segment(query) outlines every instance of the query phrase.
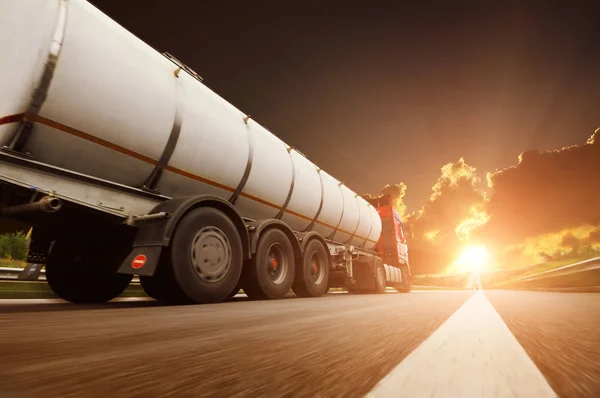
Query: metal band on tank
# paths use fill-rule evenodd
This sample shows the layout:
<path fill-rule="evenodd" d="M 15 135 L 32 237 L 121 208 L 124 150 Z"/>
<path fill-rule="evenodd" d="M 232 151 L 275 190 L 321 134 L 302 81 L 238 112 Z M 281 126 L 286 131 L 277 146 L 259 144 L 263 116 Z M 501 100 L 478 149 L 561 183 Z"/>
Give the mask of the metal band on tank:
<path fill-rule="evenodd" d="M 339 227 L 342 221 L 344 215 L 345 205 L 344 196 L 341 187 L 343 184 L 344 183 L 340 182 L 338 184 L 339 189 L 340 187 L 340 192 L 342 196 L 342 212 L 339 220 L 336 226 L 332 232 L 327 238 L 328 239 L 333 239 L 333 238 Z"/>
<path fill-rule="evenodd" d="M 160 159 L 155 167 L 144 183 L 142 189 L 149 191 L 156 191 L 156 187 L 158 184 L 165 168 L 172 156 L 175 150 L 180 134 L 182 123 L 181 109 L 179 98 L 179 82 L 178 77 L 175 81 L 176 95 L 176 103 L 174 120 L 170 134 Z"/>
<path fill-rule="evenodd" d="M 350 238 L 344 243 L 350 243 L 354 237 L 359 227 L 360 223 L 361 216 L 360 205 L 357 200 L 358 194 L 355 194 L 354 198 L 355 197 L 358 209 L 358 221 L 356 226 L 353 232 L 350 236 Z"/>
<path fill-rule="evenodd" d="M 324 200 L 324 187 L 321 175 L 321 169 L 317 167 L 317 175 L 318 173 L 321 188 L 320 203 L 317 211 L 314 217 L 311 222 L 304 230 L 304 232 L 309 231 L 312 229 L 318 218 L 321 212 L 323 206 Z"/>
<path fill-rule="evenodd" d="M 372 231 L 373 223 L 372 213 L 370 208 L 371 206 L 369 203 L 368 207 L 370 219 L 370 227 L 369 231 L 366 236 L 365 240 L 361 246 L 363 249 L 369 239 L 370 235 Z"/>
<path fill-rule="evenodd" d="M 7 146 L 2 149 L 8 149 L 18 152 L 22 152 L 28 141 L 33 128 L 33 122 L 28 119 L 28 115 L 37 115 L 46 99 L 62 47 L 65 35 L 67 20 L 67 0 L 60 0 L 57 22 L 48 54 L 47 60 L 44 67 L 40 81 L 32 94 L 32 100 L 28 107 L 24 118 L 11 138 Z"/>
<path fill-rule="evenodd" d="M 229 200 L 230 204 L 235 204 L 240 194 L 245 186 L 247 182 L 253 165 L 254 147 L 252 136 L 252 129 L 247 129 L 248 137 L 248 157 L 246 167 L 243 175 L 235 190 Z M 249 117 L 245 120 L 247 125 Z"/>
<path fill-rule="evenodd" d="M 292 175 L 291 182 L 288 194 L 286 199 L 278 214 L 277 214 L 275 218 L 277 219 L 281 219 L 291 199 L 293 193 L 295 182 L 295 166 L 292 155 L 291 151 L 294 149 L 290 147 L 286 147 L 287 150 L 290 157 L 291 164 L 292 168 Z"/>

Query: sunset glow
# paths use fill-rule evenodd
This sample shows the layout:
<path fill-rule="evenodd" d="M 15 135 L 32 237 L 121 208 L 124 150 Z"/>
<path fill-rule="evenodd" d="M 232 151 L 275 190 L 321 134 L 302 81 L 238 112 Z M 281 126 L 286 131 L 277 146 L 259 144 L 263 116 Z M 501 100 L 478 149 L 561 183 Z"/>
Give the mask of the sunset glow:
<path fill-rule="evenodd" d="M 484 246 L 467 246 L 453 265 L 452 268 L 458 271 L 471 272 L 481 271 L 489 266 L 489 254 L 487 248 Z"/>

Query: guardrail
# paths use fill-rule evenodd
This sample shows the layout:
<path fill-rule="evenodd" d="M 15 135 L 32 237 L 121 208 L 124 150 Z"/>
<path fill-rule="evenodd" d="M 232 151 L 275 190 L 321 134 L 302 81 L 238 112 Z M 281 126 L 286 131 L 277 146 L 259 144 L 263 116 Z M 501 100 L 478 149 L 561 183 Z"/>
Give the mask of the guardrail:
<path fill-rule="evenodd" d="M 0 280 L 17 280 L 18 276 L 23 272 L 24 268 L 1 267 L 0 268 Z M 38 280 L 45 280 L 45 271 L 46 270 L 42 269 L 39 276 Z"/>
<path fill-rule="evenodd" d="M 25 270 L 23 268 L 0 267 L 0 281 L 4 280 L 5 281 L 9 281 L 18 280 L 19 275 Z M 40 281 L 46 281 L 45 271 L 46 270 L 42 269 L 37 280 Z M 130 283 L 139 283 L 139 277 L 135 275 Z"/>
<path fill-rule="evenodd" d="M 537 274 L 529 275 L 511 280 L 510 282 L 514 282 L 522 280 L 535 279 L 554 276 L 561 274 L 566 274 L 591 270 L 600 269 L 600 257 L 597 257 L 586 260 L 572 264 L 557 268 L 542 272 Z"/>
<path fill-rule="evenodd" d="M 600 286 L 600 257 L 593 258 L 550 270 L 535 274 L 524 276 L 490 286 L 490 288 L 560 288 L 583 287 L 595 287 Z"/>
<path fill-rule="evenodd" d="M 600 286 L 600 257 L 594 258 L 561 267 L 535 274 L 525 276 L 483 287 L 488 288 L 557 288 Z M 0 281 L 16 281 L 25 268 L 0 267 Z M 46 280 L 44 268 L 39 273 L 37 280 L 42 281 Z M 134 276 L 131 283 L 135 284 L 139 284 L 139 276 Z M 444 286 L 439 286 L 439 288 L 444 288 Z M 430 275 L 426 278 L 432 278 Z"/>

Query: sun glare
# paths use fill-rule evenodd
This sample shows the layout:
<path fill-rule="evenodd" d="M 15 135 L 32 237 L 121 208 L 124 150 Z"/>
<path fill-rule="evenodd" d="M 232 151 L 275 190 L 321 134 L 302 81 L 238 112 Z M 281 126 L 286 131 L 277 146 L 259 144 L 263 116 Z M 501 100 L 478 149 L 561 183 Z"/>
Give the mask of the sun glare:
<path fill-rule="evenodd" d="M 479 271 L 485 269 L 488 265 L 489 258 L 489 254 L 485 246 L 467 246 L 459 257 L 455 263 L 456 268 L 459 268 L 465 271 L 469 271 L 474 272 Z"/>

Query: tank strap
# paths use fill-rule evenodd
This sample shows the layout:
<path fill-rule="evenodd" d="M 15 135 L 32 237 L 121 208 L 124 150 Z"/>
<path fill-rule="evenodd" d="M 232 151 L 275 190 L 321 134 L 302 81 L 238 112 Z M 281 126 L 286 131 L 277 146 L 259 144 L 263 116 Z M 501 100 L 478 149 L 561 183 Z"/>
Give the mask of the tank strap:
<path fill-rule="evenodd" d="M 358 195 L 359 194 L 355 194 L 355 198 L 357 203 L 358 211 L 358 219 L 356 227 L 350 237 L 345 243 L 350 243 L 354 237 L 357 231 L 360 224 L 361 215 L 360 206 L 357 199 Z"/>
<path fill-rule="evenodd" d="M 369 239 L 369 237 L 372 231 L 373 225 L 373 219 L 371 209 L 370 210 L 371 205 L 368 205 L 369 214 L 370 224 L 370 228 L 368 233 L 367 234 L 363 243 L 363 244 L 359 247 L 364 248 L 367 243 Z"/>
<path fill-rule="evenodd" d="M 342 221 L 344 215 L 345 207 L 344 196 L 341 187 L 344 184 L 341 182 L 339 182 L 338 187 L 340 188 L 340 192 L 342 196 L 342 210 L 340 218 L 336 226 L 331 233 L 327 238 L 328 239 L 333 239 L 333 238 L 339 227 Z"/>
<path fill-rule="evenodd" d="M 304 230 L 304 232 L 309 231 L 312 229 L 317 220 L 320 215 L 323 206 L 324 200 L 324 187 L 322 179 L 321 169 L 319 167 L 317 170 L 317 175 L 318 173 L 321 188 L 320 203 L 317 211 L 314 217 L 311 222 Z"/>
<path fill-rule="evenodd" d="M 290 186 L 287 197 L 282 207 L 279 212 L 276 216 L 275 218 L 277 219 L 281 219 L 291 199 L 293 193 L 295 182 L 295 164 L 293 160 L 292 153 L 293 148 L 289 147 L 286 147 L 287 150 L 289 155 L 292 169 L 292 176 Z"/>
<path fill-rule="evenodd" d="M 154 193 L 158 193 L 158 189 L 156 188 L 159 182 L 163 172 L 174 152 L 180 135 L 182 120 L 179 104 L 177 104 L 176 107 L 174 120 L 170 134 L 162 154 L 155 167 L 144 183 L 142 189 Z"/>
<path fill-rule="evenodd" d="M 33 128 L 33 122 L 29 120 L 29 116 L 34 116 L 38 114 L 46 98 L 53 77 L 64 40 L 67 21 L 67 0 L 60 0 L 57 21 L 47 58 L 40 81 L 32 94 L 32 101 L 30 103 L 23 119 L 7 145 L 2 149 L 10 151 L 21 152 L 24 150 Z"/>
<path fill-rule="evenodd" d="M 176 98 L 175 111 L 173 123 L 170 133 L 161 156 L 154 168 L 144 183 L 142 189 L 149 192 L 158 193 L 157 186 L 162 176 L 164 170 L 171 158 L 175 150 L 180 135 L 182 124 L 182 109 L 183 105 L 180 99 L 180 83 L 178 74 L 175 72 L 175 94 Z"/>
<path fill-rule="evenodd" d="M 252 168 L 253 163 L 254 151 L 254 145 L 252 137 L 252 130 L 247 127 L 248 145 L 248 155 L 246 167 L 243 175 L 235 190 L 229 200 L 230 204 L 235 204 L 239 196 L 246 184 Z M 247 125 L 250 118 L 249 114 L 244 119 L 245 124 Z"/>

